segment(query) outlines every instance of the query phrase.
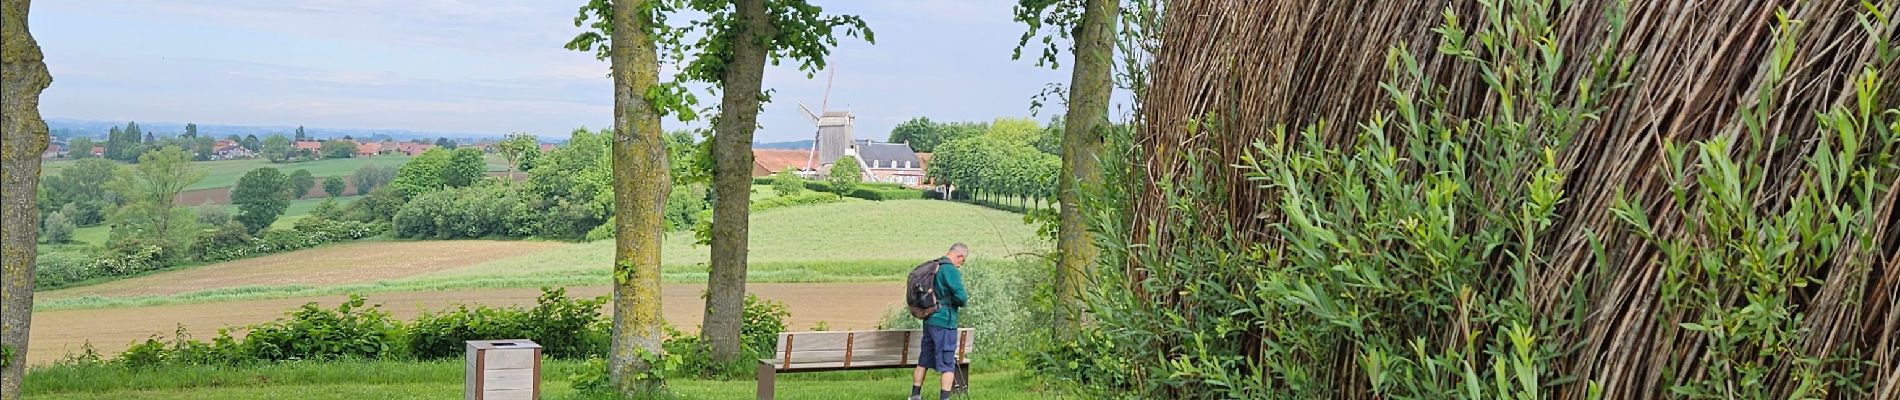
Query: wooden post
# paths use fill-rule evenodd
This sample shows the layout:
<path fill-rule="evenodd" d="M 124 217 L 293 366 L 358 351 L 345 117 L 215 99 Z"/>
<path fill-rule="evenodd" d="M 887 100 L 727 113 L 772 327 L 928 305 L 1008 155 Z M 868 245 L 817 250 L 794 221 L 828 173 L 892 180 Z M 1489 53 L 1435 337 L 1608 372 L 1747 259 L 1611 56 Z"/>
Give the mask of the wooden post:
<path fill-rule="evenodd" d="M 775 398 L 775 378 L 776 372 L 773 366 L 768 363 L 761 362 L 757 368 L 757 400 L 771 400 Z"/>

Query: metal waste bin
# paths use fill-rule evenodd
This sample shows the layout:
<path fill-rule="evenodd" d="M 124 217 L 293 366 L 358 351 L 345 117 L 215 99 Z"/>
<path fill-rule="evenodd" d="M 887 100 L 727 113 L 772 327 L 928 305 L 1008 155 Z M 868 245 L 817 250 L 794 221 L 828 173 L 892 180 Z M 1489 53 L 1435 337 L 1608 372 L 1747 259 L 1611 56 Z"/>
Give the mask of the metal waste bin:
<path fill-rule="evenodd" d="M 465 400 L 510 400 L 517 399 L 530 400 L 539 399 L 540 388 L 541 346 L 529 340 L 517 340 L 466 341 Z"/>

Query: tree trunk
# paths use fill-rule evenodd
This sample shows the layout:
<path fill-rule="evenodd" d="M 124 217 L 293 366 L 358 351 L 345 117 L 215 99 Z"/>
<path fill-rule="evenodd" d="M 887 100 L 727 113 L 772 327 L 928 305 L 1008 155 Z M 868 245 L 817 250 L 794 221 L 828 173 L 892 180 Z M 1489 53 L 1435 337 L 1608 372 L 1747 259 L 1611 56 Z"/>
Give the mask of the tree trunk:
<path fill-rule="evenodd" d="M 649 362 L 662 354 L 663 326 L 660 291 L 662 218 L 664 203 L 671 188 L 658 111 L 643 95 L 658 82 L 658 63 L 655 45 L 648 32 L 653 23 L 651 14 L 643 11 L 644 0 L 617 0 L 612 3 L 611 59 L 615 91 L 615 113 L 612 162 L 615 197 L 616 243 L 614 270 L 613 321 L 609 365 L 610 380 L 620 393 L 633 399 L 663 389 L 663 381 Z"/>
<path fill-rule="evenodd" d="M 738 25 L 730 43 L 734 57 L 721 77 L 723 96 L 720 113 L 714 123 L 715 177 L 714 187 L 716 192 L 712 227 L 709 287 L 701 334 L 710 349 L 713 362 L 726 363 L 736 360 L 740 353 L 749 231 L 749 204 L 753 158 L 751 150 L 759 110 L 763 71 L 767 49 L 765 45 L 775 34 L 766 12 L 764 0 L 741 0 L 736 2 Z"/>
<path fill-rule="evenodd" d="M 52 83 L 41 51 L 28 29 L 29 0 L 0 0 L 0 65 L 0 154 L 0 303 L 0 358 L 0 399 L 10 400 L 20 398 L 25 368 L 33 299 L 33 274 L 36 252 L 38 214 L 36 208 L 37 192 L 41 169 L 40 154 L 48 145 L 48 129 L 38 110 L 39 94 Z"/>
<path fill-rule="evenodd" d="M 1087 270 L 1098 252 L 1086 230 L 1088 212 L 1082 208 L 1083 191 L 1099 187 L 1103 181 L 1098 157 L 1103 147 L 1104 137 L 1103 130 L 1108 128 L 1108 105 L 1112 89 L 1111 68 L 1113 62 L 1115 25 L 1119 13 L 1117 0 L 1086 0 L 1085 10 L 1074 31 L 1073 71 L 1063 134 L 1062 178 L 1059 182 L 1060 222 L 1058 241 L 1059 258 L 1056 285 L 1059 308 L 1057 330 L 1065 339 L 1075 332 L 1080 318 L 1080 287 L 1087 279 Z"/>

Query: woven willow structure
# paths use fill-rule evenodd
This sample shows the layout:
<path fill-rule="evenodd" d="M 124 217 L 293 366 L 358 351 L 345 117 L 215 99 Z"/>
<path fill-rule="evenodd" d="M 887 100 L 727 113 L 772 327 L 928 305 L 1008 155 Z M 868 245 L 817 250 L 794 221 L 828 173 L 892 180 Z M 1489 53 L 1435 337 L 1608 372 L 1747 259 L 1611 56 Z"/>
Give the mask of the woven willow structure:
<path fill-rule="evenodd" d="M 1606 398 L 1651 398 L 1667 396 L 1666 382 L 1704 373 L 1693 360 L 1707 350 L 1705 336 L 1678 329 L 1682 316 L 1668 314 L 1659 303 L 1662 253 L 1614 218 L 1611 207 L 1619 194 L 1638 200 L 1661 236 L 1674 235 L 1695 212 L 1672 205 L 1664 145 L 1745 136 L 1742 114 L 1766 87 L 1774 90 L 1764 129 L 1779 144 L 1764 154 L 1735 154 L 1737 159 L 1763 164 L 1767 184 L 1747 199 L 1766 215 L 1791 206 L 1808 157 L 1820 142 L 1817 113 L 1856 102 L 1855 84 L 1865 67 L 1878 68 L 1886 87 L 1875 104 L 1880 110 L 1900 106 L 1900 69 L 1878 61 L 1875 39 L 1896 40 L 1895 23 L 1874 24 L 1872 33 L 1859 21 L 1866 9 L 1862 1 L 1636 0 L 1628 4 L 1621 33 L 1608 26 L 1615 2 L 1580 0 L 1550 12 L 1557 45 L 1574 60 L 1557 69 L 1558 82 L 1575 82 L 1592 73 L 1588 56 L 1603 53 L 1629 64 L 1626 86 L 1602 92 L 1600 118 L 1585 123 L 1556 155 L 1567 176 L 1556 223 L 1541 233 L 1538 257 L 1547 262 L 1524 289 L 1533 309 L 1558 314 L 1565 299 L 1581 297 L 1589 309 L 1583 325 L 1548 339 L 1567 349 L 1551 366 L 1578 380 L 1556 386 L 1552 398 L 1582 399 L 1585 381 L 1600 384 Z M 1390 77 L 1388 62 L 1393 47 L 1407 49 L 1448 101 L 1443 107 L 1458 115 L 1499 114 L 1497 94 L 1488 89 L 1473 66 L 1436 51 L 1446 13 L 1462 16 L 1467 27 L 1484 23 L 1484 5 L 1472 0 L 1363 1 L 1253 0 L 1177 0 L 1168 2 L 1134 141 L 1143 156 L 1131 212 L 1142 227 L 1192 211 L 1235 226 L 1252 243 L 1272 247 L 1283 240 L 1271 225 L 1281 220 L 1269 194 L 1231 166 L 1278 126 L 1291 131 L 1325 121 L 1324 141 L 1343 146 L 1355 140 L 1360 125 L 1393 111 L 1391 98 L 1379 85 Z M 1818 283 L 1795 291 L 1804 326 L 1797 352 L 1814 356 L 1847 355 L 1872 362 L 1865 369 L 1876 399 L 1900 399 L 1900 252 L 1899 175 L 1888 169 L 1872 177 L 1886 188 L 1876 192 L 1871 248 L 1845 252 L 1806 274 Z M 1182 177 L 1196 161 L 1228 189 L 1213 207 L 1188 211 L 1167 208 L 1157 182 Z M 1784 79 L 1771 86 L 1765 64 L 1774 48 L 1779 10 L 1800 23 Z M 1135 230 L 1137 242 L 1166 247 L 1178 232 Z M 1363 376 L 1345 372 L 1334 378 L 1341 388 L 1364 387 Z M 1872 3 L 1890 11 L 1900 9 L 1900 1 L 1878 0 Z M 1574 101 L 1574 91 L 1559 87 L 1559 103 Z M 1540 124 L 1536 110 L 1519 110 L 1527 120 Z M 1772 382 L 1769 386 L 1789 394 L 1791 382 Z M 1601 253 L 1592 250 L 1592 234 L 1602 245 Z"/>

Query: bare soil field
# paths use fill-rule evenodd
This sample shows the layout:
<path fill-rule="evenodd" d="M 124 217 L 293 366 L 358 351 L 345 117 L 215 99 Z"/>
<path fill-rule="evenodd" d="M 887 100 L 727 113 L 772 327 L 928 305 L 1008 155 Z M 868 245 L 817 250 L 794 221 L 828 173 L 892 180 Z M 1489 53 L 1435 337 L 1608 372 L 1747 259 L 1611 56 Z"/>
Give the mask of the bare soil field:
<path fill-rule="evenodd" d="M 348 296 L 329 296 L 101 309 L 42 311 L 34 314 L 27 362 L 37 365 L 55 362 L 70 353 L 77 353 L 88 341 L 102 354 L 112 356 L 133 344 L 159 334 L 160 340 L 169 340 L 180 323 L 197 339 L 206 340 L 216 336 L 218 328 L 247 326 L 280 318 L 285 313 L 312 301 L 330 309 Z M 832 329 L 872 329 L 886 311 L 901 304 L 902 282 L 856 283 L 748 284 L 748 292 L 786 304 L 792 314 L 788 322 L 793 330 L 808 329 L 821 320 Z M 368 303 L 376 303 L 399 319 L 410 320 L 422 312 L 444 310 L 458 304 L 532 307 L 541 292 L 536 288 L 379 293 L 366 297 Z M 669 284 L 663 286 L 663 313 L 669 324 L 688 332 L 695 332 L 703 314 L 702 284 Z M 608 286 L 569 287 L 570 297 L 591 297 L 611 294 Z M 610 304 L 602 308 L 603 315 L 611 315 Z M 234 329 L 234 337 L 244 332 Z"/>
<path fill-rule="evenodd" d="M 160 296 L 211 289 L 252 286 L 306 285 L 316 287 L 369 282 L 416 276 L 450 269 L 461 268 L 504 257 L 558 248 L 568 244 L 548 242 L 466 240 L 462 241 L 373 242 L 349 243 L 222 263 L 79 287 L 37 293 L 35 298 L 52 299 L 88 296 L 117 297 Z"/>

